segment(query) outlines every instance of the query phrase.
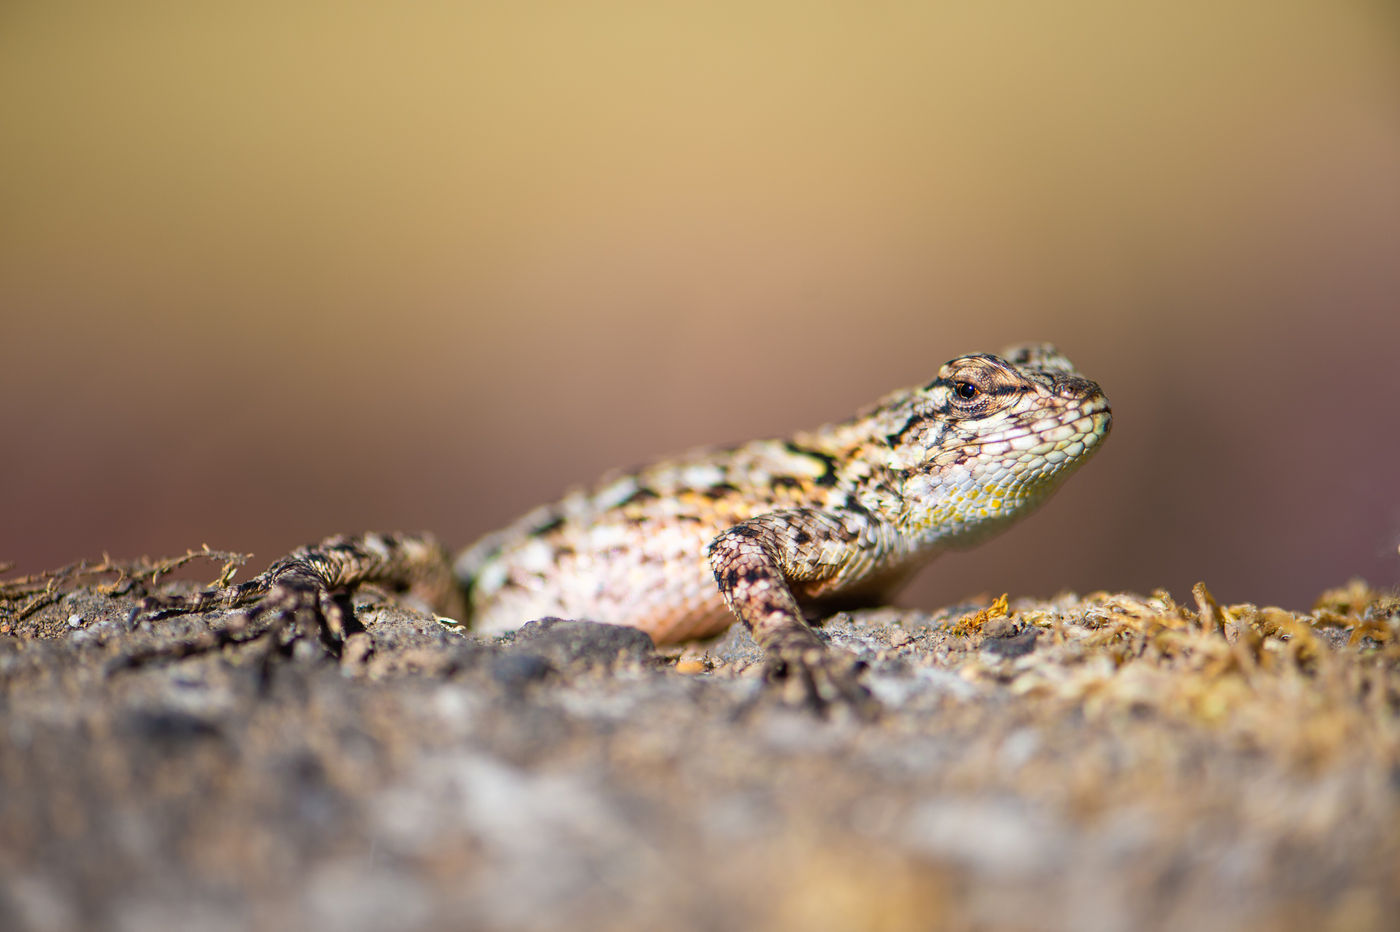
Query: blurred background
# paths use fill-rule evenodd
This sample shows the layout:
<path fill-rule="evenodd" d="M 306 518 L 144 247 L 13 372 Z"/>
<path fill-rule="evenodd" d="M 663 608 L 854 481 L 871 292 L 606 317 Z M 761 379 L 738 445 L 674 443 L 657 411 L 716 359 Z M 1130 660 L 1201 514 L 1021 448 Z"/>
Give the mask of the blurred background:
<path fill-rule="evenodd" d="M 1356 573 L 1388 586 L 1400 578 L 1400 13 L 1385 0 L 1008 3 L 457 3 L 96 3 L 7 0 L 0 17 L 0 560 L 30 572 L 89 556 L 176 553 L 201 544 L 254 552 L 257 569 L 294 546 L 335 532 L 427 528 L 457 546 L 601 472 L 693 446 L 777 434 L 843 417 L 894 387 L 926 381 L 953 354 L 1051 339 L 1106 388 L 1116 415 L 1111 442 L 1043 511 L 1002 539 L 934 562 L 903 601 L 930 608 L 979 593 L 1167 587 L 1180 599 L 1202 578 L 1221 599 L 1300 606 Z"/>

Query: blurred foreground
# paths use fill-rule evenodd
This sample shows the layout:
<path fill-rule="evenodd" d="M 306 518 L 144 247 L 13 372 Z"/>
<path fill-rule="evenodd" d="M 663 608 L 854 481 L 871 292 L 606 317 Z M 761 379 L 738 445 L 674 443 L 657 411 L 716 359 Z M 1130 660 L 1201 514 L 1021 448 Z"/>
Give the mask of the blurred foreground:
<path fill-rule="evenodd" d="M 835 646 L 861 655 L 884 715 L 870 723 L 779 707 L 755 677 L 758 648 L 743 634 L 659 656 L 640 631 L 577 622 L 533 625 L 504 640 L 471 639 L 368 596 L 357 599 L 375 649 L 332 660 L 309 641 L 207 649 L 233 618 L 187 618 L 129 628 L 124 619 L 150 581 L 139 572 L 108 588 L 61 581 L 57 597 L 5 598 L 0 680 L 7 725 L 0 739 L 0 925 L 7 929 L 482 928 L 712 928 L 1389 929 L 1400 905 L 1400 787 L 1400 602 L 1358 586 L 1328 593 L 1310 615 L 1216 603 L 1203 588 L 1186 604 L 1127 595 L 966 607 L 934 616 L 885 610 L 838 617 L 825 628 Z"/>

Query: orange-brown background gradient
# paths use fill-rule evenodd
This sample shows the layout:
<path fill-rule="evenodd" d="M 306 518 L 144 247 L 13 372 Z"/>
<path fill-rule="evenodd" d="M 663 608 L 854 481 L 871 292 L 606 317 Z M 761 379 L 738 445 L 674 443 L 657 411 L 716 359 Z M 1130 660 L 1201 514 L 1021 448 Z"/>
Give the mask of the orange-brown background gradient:
<path fill-rule="evenodd" d="M 1107 389 L 1117 421 L 1109 444 L 1041 513 L 996 542 L 936 561 L 904 601 L 930 607 L 976 593 L 1168 587 L 1180 598 L 1201 578 L 1222 598 L 1299 606 L 1356 572 L 1387 585 L 1400 580 L 1400 19 L 1387 1 L 904 3 L 72 3 L 8 1 L 0 15 L 0 558 L 30 572 L 87 556 L 165 554 L 201 544 L 256 552 L 257 568 L 295 545 L 343 530 L 429 529 L 456 546 L 597 473 L 696 445 L 778 433 L 844 416 L 893 387 L 927 381 L 947 357 L 1031 339 L 1054 341 Z"/>

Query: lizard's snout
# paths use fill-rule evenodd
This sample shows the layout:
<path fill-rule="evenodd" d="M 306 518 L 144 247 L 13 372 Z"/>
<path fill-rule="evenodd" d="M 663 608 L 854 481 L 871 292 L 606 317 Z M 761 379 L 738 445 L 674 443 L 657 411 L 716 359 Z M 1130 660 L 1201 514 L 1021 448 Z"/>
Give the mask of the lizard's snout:
<path fill-rule="evenodd" d="M 1066 375 L 1055 378 L 1053 388 L 1056 395 L 1069 400 L 1085 401 L 1097 397 L 1103 400 L 1103 404 L 1107 408 L 1107 400 L 1103 396 L 1102 390 L 1096 382 L 1078 375 Z"/>

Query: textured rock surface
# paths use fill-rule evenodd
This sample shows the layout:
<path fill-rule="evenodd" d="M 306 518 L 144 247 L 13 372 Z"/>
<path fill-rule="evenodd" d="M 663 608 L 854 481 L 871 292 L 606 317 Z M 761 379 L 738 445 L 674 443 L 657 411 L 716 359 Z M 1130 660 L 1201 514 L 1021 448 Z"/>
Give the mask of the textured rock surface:
<path fill-rule="evenodd" d="M 737 630 L 716 642 L 658 654 L 637 631 L 546 621 L 499 640 L 475 640 L 441 628 L 428 616 L 360 596 L 360 615 L 375 646 L 332 659 L 308 640 L 273 652 L 256 643 L 133 664 L 121 659 L 208 632 L 214 615 L 127 626 L 135 594 L 112 596 L 89 584 L 21 617 L 13 598 L 0 626 L 0 928 L 233 929 L 298 925 L 357 929 L 474 928 L 923 928 L 932 925 L 1038 928 L 1385 928 L 1400 904 L 1400 619 L 1395 601 L 1358 586 L 1328 594 L 1313 615 L 1217 604 L 1202 590 L 1188 609 L 1166 598 L 1117 595 L 957 607 L 935 615 L 889 609 L 839 616 L 824 628 L 833 644 L 867 660 L 866 682 L 885 710 L 874 722 L 786 709 L 761 688 L 754 643 Z"/>

